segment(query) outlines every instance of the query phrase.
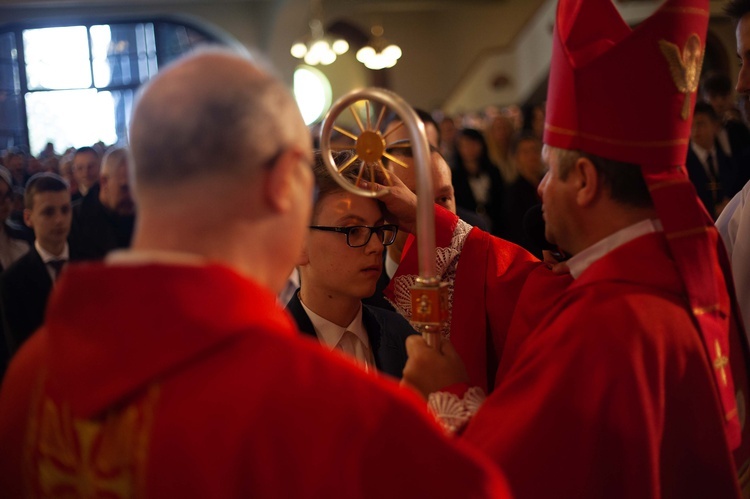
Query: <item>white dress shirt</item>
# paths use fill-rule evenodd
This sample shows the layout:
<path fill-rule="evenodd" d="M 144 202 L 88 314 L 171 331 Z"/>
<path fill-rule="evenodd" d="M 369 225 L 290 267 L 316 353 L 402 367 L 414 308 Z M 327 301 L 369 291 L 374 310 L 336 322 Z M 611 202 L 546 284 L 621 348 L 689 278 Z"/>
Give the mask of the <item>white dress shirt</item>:
<path fill-rule="evenodd" d="M 305 311 L 310 319 L 320 343 L 332 350 L 336 349 L 341 351 L 353 358 L 368 371 L 376 368 L 367 333 L 364 327 L 362 319 L 362 308 L 361 303 L 359 310 L 354 318 L 347 327 L 342 327 L 320 316 L 311 310 L 300 300 Z"/>
<path fill-rule="evenodd" d="M 294 295 L 300 286 L 300 278 L 298 269 L 294 268 L 291 273 L 287 279 L 284 289 L 278 294 L 278 302 L 281 307 L 285 307 Z"/>
<path fill-rule="evenodd" d="M 47 251 L 39 244 L 38 240 L 35 240 L 34 244 L 36 249 L 45 265 L 48 273 L 53 283 L 54 283 L 58 276 L 56 275 L 54 270 L 51 265 L 47 265 L 49 261 L 56 260 L 63 260 L 67 262 L 69 261 L 69 247 L 66 242 L 63 250 L 61 254 L 55 255 Z"/>

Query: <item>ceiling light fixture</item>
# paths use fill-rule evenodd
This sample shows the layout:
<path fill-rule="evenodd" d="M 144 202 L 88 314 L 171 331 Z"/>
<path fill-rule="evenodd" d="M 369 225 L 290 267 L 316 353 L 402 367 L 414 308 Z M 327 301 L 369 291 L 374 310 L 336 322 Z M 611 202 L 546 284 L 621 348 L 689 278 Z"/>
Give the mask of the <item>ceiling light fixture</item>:
<path fill-rule="evenodd" d="M 386 39 L 382 37 L 384 31 L 381 25 L 376 25 L 371 28 L 372 37 L 365 46 L 358 50 L 356 56 L 357 60 L 364 64 L 368 69 L 378 70 L 393 67 L 401 56 L 402 52 L 401 48 L 397 45 L 388 43 Z"/>
<path fill-rule="evenodd" d="M 322 19 L 322 0 L 311 0 L 311 18 L 309 24 L 311 32 L 310 36 L 293 44 L 290 50 L 291 55 L 299 59 L 303 59 L 305 63 L 312 66 L 321 65 L 328 65 L 332 63 L 336 60 L 337 56 L 346 53 L 349 49 L 349 45 L 347 41 L 343 39 L 333 39 L 325 35 Z"/>

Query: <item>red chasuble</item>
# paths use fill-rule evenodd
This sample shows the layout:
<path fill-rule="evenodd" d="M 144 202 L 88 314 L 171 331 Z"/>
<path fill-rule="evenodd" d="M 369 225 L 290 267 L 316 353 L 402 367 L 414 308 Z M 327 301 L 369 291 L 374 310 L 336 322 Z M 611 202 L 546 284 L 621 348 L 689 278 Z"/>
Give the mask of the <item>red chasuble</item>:
<path fill-rule="evenodd" d="M 556 276 L 541 262 L 521 247 L 469 226 L 452 213 L 435 205 L 437 260 L 437 270 L 449 285 L 450 297 L 450 325 L 443 335 L 449 339 L 466 365 L 471 384 L 490 391 L 494 385 L 499 361 L 520 344 L 571 280 L 569 275 Z M 400 313 L 409 319 L 411 315 L 409 288 L 414 283 L 418 270 L 416 243 L 410 238 L 397 272 L 385 292 Z"/>
<path fill-rule="evenodd" d="M 677 497 L 730 498 L 739 496 L 735 466 L 725 433 L 722 406 L 711 375 L 712 369 L 684 294 L 681 278 L 668 253 L 665 237 L 659 233 L 643 236 L 620 247 L 593 263 L 569 288 L 518 349 L 509 366 L 500 367 L 504 373 L 498 385 L 469 424 L 463 436 L 494 459 L 504 470 L 517 497 L 636 498 Z"/>
<path fill-rule="evenodd" d="M 0 392 L 0 494 L 4 497 L 210 498 L 279 497 L 509 497 L 503 479 L 476 452 L 446 439 L 416 399 L 401 392 L 395 384 L 368 374 L 295 332 L 291 319 L 277 307 L 274 295 L 223 266 L 118 265 L 86 264 L 69 268 L 51 298 L 44 327 L 31 338 L 13 360 Z"/>

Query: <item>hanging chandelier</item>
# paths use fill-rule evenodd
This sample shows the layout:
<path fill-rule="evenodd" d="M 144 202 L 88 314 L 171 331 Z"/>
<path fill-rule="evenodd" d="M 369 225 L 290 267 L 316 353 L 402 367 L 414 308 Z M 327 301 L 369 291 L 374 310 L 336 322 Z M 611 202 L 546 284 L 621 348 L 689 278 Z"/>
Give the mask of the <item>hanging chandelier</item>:
<path fill-rule="evenodd" d="M 328 65 L 334 62 L 338 56 L 346 53 L 349 49 L 349 45 L 347 41 L 341 38 L 333 39 L 325 35 L 322 19 L 322 0 L 311 0 L 311 19 L 309 24 L 311 35 L 304 40 L 300 40 L 293 44 L 290 50 L 291 55 L 296 58 L 301 59 L 307 64 L 312 66 L 321 65 Z"/>
<path fill-rule="evenodd" d="M 372 37 L 365 46 L 358 50 L 356 56 L 357 60 L 365 65 L 368 69 L 378 70 L 392 67 L 396 64 L 402 53 L 401 49 L 398 45 L 390 43 L 382 36 L 384 31 L 381 25 L 374 25 L 371 29 Z"/>

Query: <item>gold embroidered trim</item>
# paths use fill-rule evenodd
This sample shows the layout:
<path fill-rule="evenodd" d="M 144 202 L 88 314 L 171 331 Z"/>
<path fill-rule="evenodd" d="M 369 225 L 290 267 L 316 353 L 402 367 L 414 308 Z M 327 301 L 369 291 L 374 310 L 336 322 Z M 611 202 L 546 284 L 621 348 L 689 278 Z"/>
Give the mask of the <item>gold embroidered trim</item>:
<path fill-rule="evenodd" d="M 720 311 L 721 309 L 720 305 L 717 303 L 712 305 L 704 307 L 696 307 L 692 309 L 692 312 L 694 316 L 703 315 L 712 312 L 716 311 Z"/>
<path fill-rule="evenodd" d="M 667 239 L 672 240 L 701 234 L 709 232 L 709 228 L 705 226 L 695 228 L 666 234 Z"/>
<path fill-rule="evenodd" d="M 729 421 L 733 419 L 737 414 L 737 409 L 735 408 L 726 413 L 725 417 L 726 421 Z"/>
<path fill-rule="evenodd" d="M 697 90 L 705 51 L 703 49 L 700 37 L 695 33 L 689 36 L 681 54 L 679 47 L 675 44 L 665 40 L 659 40 L 659 47 L 668 64 L 672 79 L 678 91 L 684 94 L 684 100 L 681 115 L 682 120 L 687 120 L 690 112 L 691 94 Z"/>
<path fill-rule="evenodd" d="M 714 347 L 716 356 L 713 362 L 713 367 L 719 371 L 723 385 L 728 387 L 728 377 L 726 372 L 726 368 L 729 364 L 729 358 L 723 354 L 718 340 L 715 340 Z M 735 416 L 737 411 L 736 405 L 735 408 L 728 412 L 725 417 L 729 420 Z"/>
<path fill-rule="evenodd" d="M 545 128 L 555 133 L 573 136 L 578 136 L 586 139 L 595 140 L 604 143 L 615 145 L 645 147 L 666 147 L 687 144 L 688 138 L 658 141 L 635 141 L 612 139 L 583 132 L 563 128 L 552 125 L 545 122 Z"/>

